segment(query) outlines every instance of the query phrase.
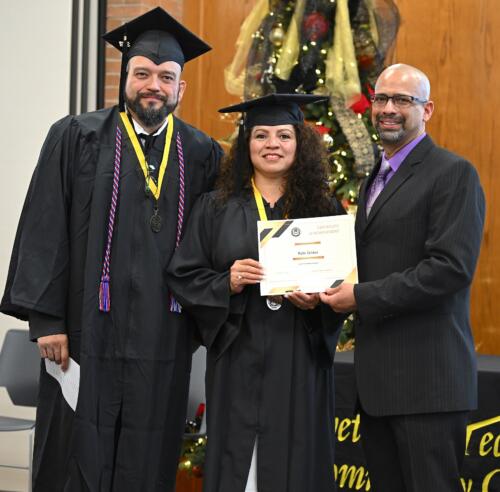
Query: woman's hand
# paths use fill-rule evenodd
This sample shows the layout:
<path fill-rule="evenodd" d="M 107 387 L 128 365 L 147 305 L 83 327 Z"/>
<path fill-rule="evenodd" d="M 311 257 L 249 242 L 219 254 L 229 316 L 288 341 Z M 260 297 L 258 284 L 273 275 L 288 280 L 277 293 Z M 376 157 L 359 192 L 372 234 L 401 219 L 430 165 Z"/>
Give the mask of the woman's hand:
<path fill-rule="evenodd" d="M 241 260 L 236 260 L 230 268 L 230 289 L 232 294 L 238 294 L 242 292 L 245 286 L 259 283 L 263 277 L 263 269 L 258 261 L 248 258 Z"/>
<path fill-rule="evenodd" d="M 293 305 L 300 309 L 305 310 L 311 310 L 315 308 L 320 303 L 320 298 L 318 293 L 307 294 L 299 291 L 295 291 L 295 292 L 285 295 L 285 298 L 289 300 Z"/>

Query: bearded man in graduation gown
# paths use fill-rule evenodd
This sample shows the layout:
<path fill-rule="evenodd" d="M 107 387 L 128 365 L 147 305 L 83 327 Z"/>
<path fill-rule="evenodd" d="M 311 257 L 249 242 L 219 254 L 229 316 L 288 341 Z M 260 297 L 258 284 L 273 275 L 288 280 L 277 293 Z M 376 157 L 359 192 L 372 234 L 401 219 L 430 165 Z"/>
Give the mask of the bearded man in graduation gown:
<path fill-rule="evenodd" d="M 42 362 L 34 454 L 33 487 L 36 492 L 121 491 L 173 491 L 184 423 L 191 361 L 191 325 L 165 283 L 164 272 L 179 241 L 194 200 L 213 186 L 221 150 L 211 138 L 171 115 L 186 90 L 180 75 L 185 62 L 211 49 L 205 44 L 159 7 L 104 36 L 123 53 L 120 106 L 77 116 L 67 116 L 52 126 L 44 145 L 29 189 L 15 241 L 6 288 L 0 311 L 29 321 L 31 339 L 37 340 L 42 357 L 58 362 L 63 370 L 70 364 L 80 363 L 80 386 L 76 412 L 69 407 L 56 380 L 48 375 Z"/>

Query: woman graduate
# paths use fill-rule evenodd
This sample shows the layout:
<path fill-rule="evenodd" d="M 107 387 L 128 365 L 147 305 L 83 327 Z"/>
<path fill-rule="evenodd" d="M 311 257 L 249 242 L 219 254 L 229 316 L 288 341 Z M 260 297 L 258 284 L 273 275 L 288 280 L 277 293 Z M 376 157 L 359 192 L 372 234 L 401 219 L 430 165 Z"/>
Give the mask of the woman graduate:
<path fill-rule="evenodd" d="M 332 492 L 335 488 L 333 472 L 334 419 L 333 358 L 342 318 L 319 302 L 319 295 L 296 292 L 283 299 L 261 297 L 258 284 L 264 274 L 258 261 L 257 221 L 334 215 L 345 212 L 331 196 L 327 181 L 323 144 L 316 131 L 304 124 L 303 114 L 298 105 L 320 100 L 319 96 L 274 94 L 223 109 L 219 112 L 245 112 L 240 134 L 224 162 L 216 191 L 202 196 L 194 207 L 183 239 L 169 267 L 168 282 L 177 299 L 196 320 L 207 355 L 206 379 L 208 444 L 205 467 L 204 492 L 240 492 L 254 490 L 261 492 Z"/>

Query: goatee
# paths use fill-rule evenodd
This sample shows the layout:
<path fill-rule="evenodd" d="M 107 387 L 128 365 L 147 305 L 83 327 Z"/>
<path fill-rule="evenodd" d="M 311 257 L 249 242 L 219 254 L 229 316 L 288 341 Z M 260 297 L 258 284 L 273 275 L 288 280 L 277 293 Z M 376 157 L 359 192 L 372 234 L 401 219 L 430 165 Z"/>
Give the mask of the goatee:
<path fill-rule="evenodd" d="M 166 96 L 148 93 L 139 93 L 133 98 L 128 98 L 125 93 L 125 101 L 129 109 L 133 111 L 134 114 L 142 125 L 146 128 L 152 128 L 160 126 L 165 120 L 170 113 L 174 111 L 178 103 L 178 97 L 176 97 L 174 101 L 170 102 Z M 141 98 L 154 97 L 163 102 L 159 108 L 149 104 L 145 106 L 141 103 Z"/>
<path fill-rule="evenodd" d="M 383 116 L 379 116 L 376 118 L 375 129 L 376 129 L 381 141 L 384 143 L 388 143 L 392 144 L 397 143 L 403 139 L 405 135 L 405 131 L 404 126 L 405 121 L 404 118 L 388 118 Z M 391 120 L 401 124 L 401 128 L 398 130 L 385 130 L 380 127 L 380 119 Z"/>

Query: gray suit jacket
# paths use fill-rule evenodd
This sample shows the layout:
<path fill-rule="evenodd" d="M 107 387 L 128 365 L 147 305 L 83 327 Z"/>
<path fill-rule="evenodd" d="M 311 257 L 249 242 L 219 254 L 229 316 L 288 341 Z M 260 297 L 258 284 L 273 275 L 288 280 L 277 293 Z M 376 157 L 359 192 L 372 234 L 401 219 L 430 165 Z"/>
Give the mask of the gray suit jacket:
<path fill-rule="evenodd" d="M 435 145 L 429 137 L 425 137 L 408 156 L 374 203 L 370 216 L 366 218 L 366 190 L 378 169 L 378 165 L 361 188 L 356 224 L 357 251 L 360 283 L 353 288 L 358 307 L 356 331 L 355 365 L 359 398 L 365 412 L 375 416 L 454 411 L 473 409 L 477 403 L 477 377 L 475 351 L 469 320 L 470 287 L 479 253 L 485 210 L 484 197 L 476 170 L 464 159 Z"/>

